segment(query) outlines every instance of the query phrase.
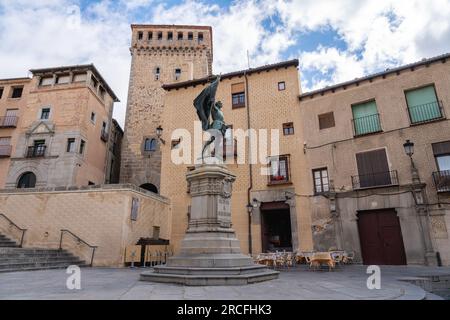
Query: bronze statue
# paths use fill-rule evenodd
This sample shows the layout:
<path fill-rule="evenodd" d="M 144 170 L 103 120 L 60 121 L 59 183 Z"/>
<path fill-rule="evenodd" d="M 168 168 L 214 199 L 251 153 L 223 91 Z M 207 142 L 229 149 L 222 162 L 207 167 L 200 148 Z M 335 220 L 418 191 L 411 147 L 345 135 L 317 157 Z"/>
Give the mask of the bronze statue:
<path fill-rule="evenodd" d="M 221 134 L 223 139 L 228 128 L 230 127 L 225 124 L 223 111 L 221 110 L 223 105 L 220 101 L 215 102 L 215 97 L 220 80 L 220 76 L 217 76 L 215 80 L 207 87 L 202 91 L 194 101 L 194 107 L 196 108 L 197 112 L 199 118 L 202 123 L 202 127 L 203 131 L 214 130 L 218 130 Z M 213 135 L 210 140 L 206 142 L 202 150 L 202 159 L 203 159 L 206 148 L 217 139 Z M 212 124 L 210 121 L 210 116 L 212 119 Z"/>

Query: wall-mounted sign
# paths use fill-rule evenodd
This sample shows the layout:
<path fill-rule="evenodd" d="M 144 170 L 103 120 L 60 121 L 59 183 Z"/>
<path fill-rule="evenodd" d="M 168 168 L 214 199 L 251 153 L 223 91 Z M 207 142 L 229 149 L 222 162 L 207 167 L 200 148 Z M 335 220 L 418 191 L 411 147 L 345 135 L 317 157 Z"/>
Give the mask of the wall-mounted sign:
<path fill-rule="evenodd" d="M 137 221 L 139 209 L 139 200 L 138 198 L 134 198 L 132 199 L 131 216 L 131 220 L 133 221 Z"/>

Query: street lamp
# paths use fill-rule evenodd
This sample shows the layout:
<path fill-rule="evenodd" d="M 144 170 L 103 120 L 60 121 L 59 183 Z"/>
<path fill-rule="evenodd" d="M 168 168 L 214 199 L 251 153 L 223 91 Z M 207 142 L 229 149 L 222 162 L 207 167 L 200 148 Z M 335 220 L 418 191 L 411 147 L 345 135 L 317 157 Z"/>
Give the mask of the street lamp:
<path fill-rule="evenodd" d="M 411 163 L 413 168 L 415 168 L 415 166 L 412 157 L 414 153 L 414 143 L 409 140 L 407 140 L 403 145 L 406 155 L 408 155 L 410 157 Z"/>
<path fill-rule="evenodd" d="M 156 130 L 156 133 L 158 138 L 161 142 L 161 143 L 165 144 L 165 142 L 161 137 L 163 133 L 163 129 L 161 125 L 159 125 Z"/>
<path fill-rule="evenodd" d="M 248 214 L 251 215 L 254 207 L 253 206 L 253 205 L 249 203 L 248 205 L 247 203 L 246 209 L 247 207 Z"/>

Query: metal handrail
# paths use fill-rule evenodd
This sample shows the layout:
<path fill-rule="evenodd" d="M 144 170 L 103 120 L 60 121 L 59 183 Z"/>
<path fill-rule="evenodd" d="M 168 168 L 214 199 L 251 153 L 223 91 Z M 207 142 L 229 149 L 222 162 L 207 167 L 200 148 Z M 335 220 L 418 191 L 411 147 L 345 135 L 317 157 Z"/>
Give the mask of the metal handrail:
<path fill-rule="evenodd" d="M 352 185 L 354 190 L 366 189 L 379 187 L 390 186 L 394 186 L 399 184 L 398 178 L 398 174 L 397 170 L 381 172 L 363 175 L 352 176 Z"/>
<path fill-rule="evenodd" d="M 26 157 L 29 158 L 44 157 L 45 155 L 46 150 L 47 146 L 45 145 L 39 145 L 35 146 L 32 146 L 28 147 Z"/>
<path fill-rule="evenodd" d="M 92 268 L 93 262 L 93 261 L 96 249 L 99 247 L 97 246 L 93 246 L 88 243 L 79 237 L 69 230 L 65 229 L 61 229 L 60 241 L 59 250 L 62 250 L 62 245 L 63 237 L 64 233 L 68 233 L 73 236 L 76 240 L 83 243 L 92 249 L 93 249 L 91 257 L 90 265 Z"/>
<path fill-rule="evenodd" d="M 380 117 L 380 113 L 375 114 L 358 118 L 354 118 L 352 119 L 352 123 L 354 131 L 354 137 L 361 136 L 373 133 L 377 133 L 382 131 Z M 364 132 L 358 132 L 357 126 L 358 128 Z"/>
<path fill-rule="evenodd" d="M 18 229 L 18 230 L 22 232 L 21 240 L 19 246 L 22 247 L 25 233 L 28 230 L 26 229 L 21 228 L 18 226 L 10 219 L 5 215 L 1 213 L 0 212 L 0 216 L 7 220 L 10 224 L 11 225 Z"/>
<path fill-rule="evenodd" d="M 444 118 L 445 116 L 443 105 L 442 101 L 435 101 L 431 102 L 419 105 L 411 106 L 408 105 L 407 108 L 410 119 L 411 124 L 418 124 L 435 121 Z M 420 110 L 430 106 L 437 106 L 440 114 L 434 117 L 431 117 L 425 120 L 419 121 L 413 121 L 412 117 L 411 112 L 416 110 Z M 422 113 L 426 113 L 428 111 L 421 111 Z"/>

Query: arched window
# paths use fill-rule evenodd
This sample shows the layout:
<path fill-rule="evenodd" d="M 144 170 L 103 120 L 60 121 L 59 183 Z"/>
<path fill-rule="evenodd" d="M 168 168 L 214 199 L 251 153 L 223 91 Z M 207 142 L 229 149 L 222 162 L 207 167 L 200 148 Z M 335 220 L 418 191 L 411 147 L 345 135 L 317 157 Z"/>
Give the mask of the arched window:
<path fill-rule="evenodd" d="M 30 172 L 25 172 L 20 178 L 17 185 L 17 188 L 34 188 L 36 185 L 36 176 L 34 173 Z"/>
<path fill-rule="evenodd" d="M 157 143 L 156 139 L 149 139 L 149 138 L 145 140 L 145 144 L 144 149 L 146 151 L 156 151 L 157 147 Z"/>
<path fill-rule="evenodd" d="M 147 183 L 140 186 L 140 188 L 141 188 L 151 192 L 158 194 L 158 190 L 156 186 L 150 183 Z"/>

